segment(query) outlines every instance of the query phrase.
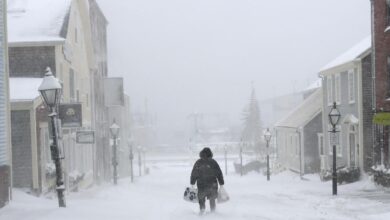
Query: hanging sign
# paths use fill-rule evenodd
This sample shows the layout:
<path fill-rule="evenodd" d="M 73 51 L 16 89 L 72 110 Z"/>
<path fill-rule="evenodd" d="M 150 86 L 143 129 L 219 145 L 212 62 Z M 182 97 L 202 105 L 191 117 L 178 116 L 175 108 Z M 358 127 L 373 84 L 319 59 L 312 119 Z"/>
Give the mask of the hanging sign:
<path fill-rule="evenodd" d="M 81 103 L 72 103 L 70 104 L 60 104 L 59 111 L 59 117 L 61 120 L 62 127 L 66 128 L 77 127 L 82 127 L 82 108 Z"/>
<path fill-rule="evenodd" d="M 91 144 L 95 143 L 95 136 L 94 131 L 77 131 L 76 134 L 76 142 L 82 144 Z"/>
<path fill-rule="evenodd" d="M 381 113 L 376 113 L 373 118 L 373 122 L 374 124 L 383 125 L 390 125 L 390 113 L 388 112 L 379 112 Z"/>

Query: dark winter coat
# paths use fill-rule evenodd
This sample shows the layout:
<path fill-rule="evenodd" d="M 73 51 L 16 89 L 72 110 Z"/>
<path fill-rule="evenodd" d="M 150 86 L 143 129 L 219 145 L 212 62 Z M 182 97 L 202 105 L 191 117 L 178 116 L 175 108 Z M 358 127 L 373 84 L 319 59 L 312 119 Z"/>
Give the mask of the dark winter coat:
<path fill-rule="evenodd" d="M 222 172 L 218 164 L 212 157 L 213 156 L 211 150 L 208 148 L 204 148 L 200 153 L 200 159 L 198 159 L 194 165 L 191 175 L 191 185 L 197 183 L 198 191 L 198 197 L 201 199 L 206 197 L 210 199 L 216 199 L 218 192 L 218 182 L 220 185 L 224 185 L 224 181 Z"/>

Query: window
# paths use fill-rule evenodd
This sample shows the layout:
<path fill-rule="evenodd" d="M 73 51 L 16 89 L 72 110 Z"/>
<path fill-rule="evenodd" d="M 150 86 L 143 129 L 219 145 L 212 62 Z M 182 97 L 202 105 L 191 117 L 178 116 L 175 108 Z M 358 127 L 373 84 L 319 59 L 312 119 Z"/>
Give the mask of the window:
<path fill-rule="evenodd" d="M 331 105 L 333 104 L 333 96 L 332 92 L 333 94 L 332 87 L 332 76 L 328 76 L 327 79 L 327 94 L 328 104 Z"/>
<path fill-rule="evenodd" d="M 294 134 L 295 144 L 295 150 L 296 156 L 299 156 L 300 152 L 300 149 L 299 138 L 297 134 L 295 136 Z"/>
<path fill-rule="evenodd" d="M 353 71 L 352 70 L 348 72 L 348 91 L 349 103 L 354 103 L 355 101 L 355 75 Z"/>
<path fill-rule="evenodd" d="M 78 30 L 79 29 L 75 28 L 75 33 L 74 31 L 75 35 L 74 38 L 75 36 L 75 43 L 78 43 Z"/>
<path fill-rule="evenodd" d="M 319 155 L 321 156 L 325 155 L 324 142 L 323 138 L 323 134 L 321 133 L 319 133 L 318 136 L 318 141 L 319 151 Z"/>
<path fill-rule="evenodd" d="M 337 74 L 335 77 L 335 99 L 337 100 L 335 100 L 337 104 L 340 104 L 341 102 L 341 85 L 340 74 Z"/>
<path fill-rule="evenodd" d="M 386 18 L 387 26 L 390 26 L 390 0 L 386 0 L 386 7 L 387 13 Z"/>
<path fill-rule="evenodd" d="M 389 99 L 390 95 L 390 56 L 388 56 L 387 59 L 387 96 Z"/>
<path fill-rule="evenodd" d="M 70 96 L 70 101 L 73 102 L 75 101 L 75 77 L 74 79 L 75 75 L 73 69 L 70 69 L 69 72 L 69 84 L 70 94 L 69 92 Z"/>

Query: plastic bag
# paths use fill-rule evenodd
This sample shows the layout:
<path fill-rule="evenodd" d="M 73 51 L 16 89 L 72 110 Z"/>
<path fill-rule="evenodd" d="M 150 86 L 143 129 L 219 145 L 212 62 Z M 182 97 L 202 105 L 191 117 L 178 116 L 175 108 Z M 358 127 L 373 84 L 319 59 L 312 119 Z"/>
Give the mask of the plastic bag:
<path fill-rule="evenodd" d="M 220 186 L 219 190 L 218 191 L 218 195 L 217 199 L 218 203 L 222 203 L 227 202 L 230 198 L 228 194 L 223 186 Z"/>
<path fill-rule="evenodd" d="M 198 203 L 198 189 L 191 187 L 186 187 L 183 198 L 185 199 L 183 200 L 194 203 Z"/>

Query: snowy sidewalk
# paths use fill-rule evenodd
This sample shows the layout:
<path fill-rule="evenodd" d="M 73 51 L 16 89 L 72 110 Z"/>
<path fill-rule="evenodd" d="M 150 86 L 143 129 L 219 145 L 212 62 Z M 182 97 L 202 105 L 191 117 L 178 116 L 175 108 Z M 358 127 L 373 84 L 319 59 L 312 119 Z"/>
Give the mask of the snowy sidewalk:
<path fill-rule="evenodd" d="M 36 198 L 14 189 L 14 198 L 10 205 L 0 210 L 0 220 L 7 220 L 91 220 L 144 220 L 162 220 L 169 219 L 176 220 L 209 219 L 213 220 L 226 219 L 230 220 L 251 219 L 255 220 L 268 219 L 354 219 L 390 219 L 390 208 L 388 203 L 381 201 L 388 201 L 390 194 L 383 194 L 368 182 L 360 182 L 352 184 L 339 186 L 339 196 L 335 197 L 331 195 L 331 182 L 324 183 L 319 181 L 318 177 L 308 176 L 309 181 L 302 181 L 297 175 L 287 172 L 271 177 L 271 181 L 267 182 L 265 176 L 255 173 L 242 177 L 231 172 L 226 178 L 226 188 L 230 194 L 232 200 L 227 203 L 217 206 L 217 212 L 199 217 L 197 204 L 187 203 L 181 198 L 185 188 L 188 184 L 191 167 L 188 163 L 156 163 L 151 166 L 151 174 L 141 178 L 137 178 L 135 184 L 130 184 L 129 179 L 121 179 L 118 186 L 106 185 L 80 192 L 67 195 L 67 208 L 63 209 L 57 208 L 57 199 Z M 365 196 L 359 197 L 361 193 L 369 195 L 368 191 L 382 197 L 377 200 L 373 197 L 369 199 Z"/>

